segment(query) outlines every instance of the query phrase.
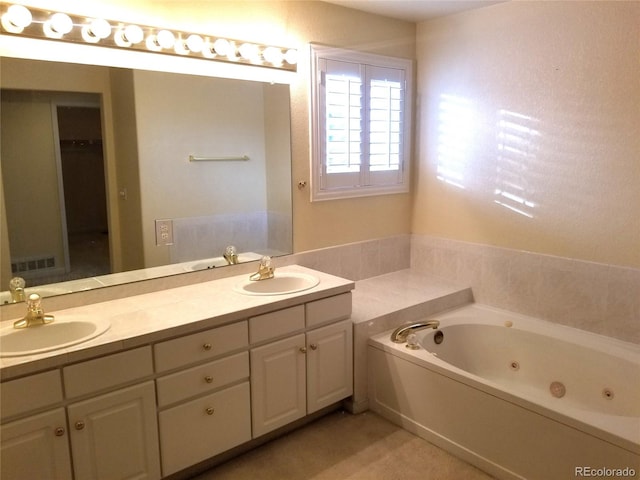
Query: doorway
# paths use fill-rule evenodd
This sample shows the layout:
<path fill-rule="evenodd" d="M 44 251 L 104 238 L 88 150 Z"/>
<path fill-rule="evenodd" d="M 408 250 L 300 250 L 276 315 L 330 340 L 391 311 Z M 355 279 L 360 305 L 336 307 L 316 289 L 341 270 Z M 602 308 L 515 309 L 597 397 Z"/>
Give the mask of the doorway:
<path fill-rule="evenodd" d="M 73 279 L 97 276 L 110 273 L 109 237 L 104 159 L 103 150 L 101 111 L 100 106 L 79 106 L 57 104 L 56 109 L 59 141 L 60 169 L 63 188 L 69 258 L 69 270 L 65 279 Z"/>

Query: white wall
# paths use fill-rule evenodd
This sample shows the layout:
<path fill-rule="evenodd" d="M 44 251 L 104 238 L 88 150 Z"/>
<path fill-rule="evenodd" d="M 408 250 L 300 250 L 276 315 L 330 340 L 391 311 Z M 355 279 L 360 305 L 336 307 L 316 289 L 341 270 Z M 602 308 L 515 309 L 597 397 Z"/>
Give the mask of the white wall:
<path fill-rule="evenodd" d="M 545 2 L 521 1 L 505 3 L 418 24 L 419 155 L 412 227 L 414 233 L 624 266 L 640 267 L 640 61 L 640 2 Z"/>

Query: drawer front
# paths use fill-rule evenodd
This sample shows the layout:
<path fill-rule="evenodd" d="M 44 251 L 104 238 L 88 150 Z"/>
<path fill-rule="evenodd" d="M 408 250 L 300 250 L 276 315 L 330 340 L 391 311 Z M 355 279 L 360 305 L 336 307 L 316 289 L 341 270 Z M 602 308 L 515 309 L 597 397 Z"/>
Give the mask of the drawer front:
<path fill-rule="evenodd" d="M 249 319 L 250 344 L 254 344 L 304 329 L 304 304 L 293 307 L 253 317 Z"/>
<path fill-rule="evenodd" d="M 248 328 L 246 320 L 221 327 L 159 343 L 154 346 L 154 353 L 157 372 L 162 372 L 219 356 L 226 353 L 248 346 Z"/>
<path fill-rule="evenodd" d="M 61 402 L 63 399 L 61 379 L 59 369 L 34 375 L 23 378 L 2 383 L 0 387 L 0 411 L 3 418 L 7 418 Z"/>
<path fill-rule="evenodd" d="M 306 311 L 306 325 L 308 328 L 326 323 L 333 322 L 349 318 L 352 311 L 352 294 L 349 292 L 342 294 L 308 303 L 305 305 Z"/>
<path fill-rule="evenodd" d="M 160 407 L 219 388 L 236 381 L 249 377 L 249 355 L 246 351 L 230 356 L 157 379 L 157 387 L 158 403 Z"/>
<path fill-rule="evenodd" d="M 67 399 L 134 381 L 152 375 L 153 369 L 151 354 L 151 347 L 147 346 L 115 354 L 69 366 L 63 368 L 63 377 Z"/>
<path fill-rule="evenodd" d="M 162 464 L 162 475 L 166 476 L 214 456 L 251 439 L 251 421 L 249 383 L 245 382 L 235 386 L 172 408 L 159 413 L 160 440 Z"/>

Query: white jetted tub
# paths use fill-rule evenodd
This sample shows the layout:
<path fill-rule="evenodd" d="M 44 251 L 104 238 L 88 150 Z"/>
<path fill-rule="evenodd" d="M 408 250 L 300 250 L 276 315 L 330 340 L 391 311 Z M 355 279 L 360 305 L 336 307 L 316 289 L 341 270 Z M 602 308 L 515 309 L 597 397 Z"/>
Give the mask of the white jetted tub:
<path fill-rule="evenodd" d="M 423 320 L 438 319 L 441 326 L 417 331 L 409 343 L 417 343 L 417 349 L 409 349 L 406 343 L 393 343 L 390 338 L 391 331 L 369 339 L 369 403 L 372 410 L 499 478 L 562 479 L 586 477 L 597 478 L 640 478 L 640 346 L 580 330 L 485 306 L 474 304 Z"/>

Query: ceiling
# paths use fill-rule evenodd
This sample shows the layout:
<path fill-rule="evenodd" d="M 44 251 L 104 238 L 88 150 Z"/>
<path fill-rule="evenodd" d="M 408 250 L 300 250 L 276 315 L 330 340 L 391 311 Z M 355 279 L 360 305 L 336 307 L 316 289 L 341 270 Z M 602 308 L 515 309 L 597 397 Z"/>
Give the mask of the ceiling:
<path fill-rule="evenodd" d="M 485 7 L 492 4 L 501 3 L 506 0 L 325 0 L 326 2 L 393 18 L 414 22 L 419 22 L 442 16 L 458 13 L 463 11 Z"/>

